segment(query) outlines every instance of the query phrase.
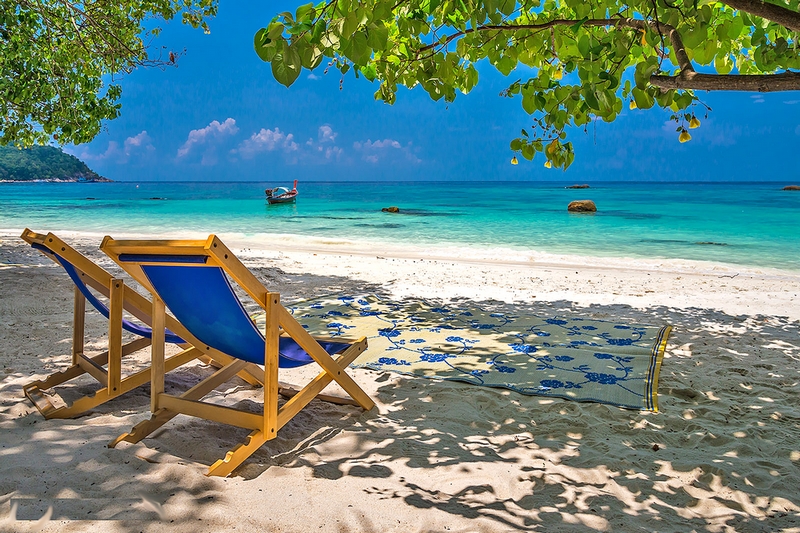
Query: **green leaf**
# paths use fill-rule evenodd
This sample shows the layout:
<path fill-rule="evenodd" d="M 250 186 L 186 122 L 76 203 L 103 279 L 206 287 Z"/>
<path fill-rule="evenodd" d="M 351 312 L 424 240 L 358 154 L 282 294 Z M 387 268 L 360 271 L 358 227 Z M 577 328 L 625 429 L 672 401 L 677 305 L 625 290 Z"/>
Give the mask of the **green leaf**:
<path fill-rule="evenodd" d="M 477 70 L 473 65 L 469 65 L 465 73 L 465 81 L 464 86 L 465 92 L 471 91 L 478 82 L 479 78 L 479 74 Z"/>
<path fill-rule="evenodd" d="M 364 67 L 361 67 L 360 70 L 364 77 L 370 81 L 374 81 L 377 77 L 376 69 L 374 64 L 369 64 Z"/>
<path fill-rule="evenodd" d="M 345 16 L 341 32 L 341 37 L 350 37 L 357 29 L 360 23 L 360 18 L 357 13 L 353 12 Z"/>
<path fill-rule="evenodd" d="M 594 90 L 592 87 L 587 85 L 584 88 L 582 92 L 585 101 L 589 108 L 593 110 L 600 111 L 601 108 Z"/>
<path fill-rule="evenodd" d="M 685 47 L 690 48 L 694 48 L 699 46 L 707 37 L 707 30 L 703 27 L 695 27 L 690 30 L 682 33 L 682 37 L 683 41 Z"/>
<path fill-rule="evenodd" d="M 313 26 L 311 22 L 303 22 L 297 24 L 293 26 L 288 29 L 288 33 L 291 35 L 299 35 L 303 33 L 307 32 L 312 29 Z"/>
<path fill-rule="evenodd" d="M 535 95 L 532 90 L 523 91 L 522 100 L 522 106 L 526 113 L 531 114 L 535 113 L 538 109 L 536 104 Z"/>
<path fill-rule="evenodd" d="M 387 46 L 389 31 L 387 27 L 382 24 L 370 24 L 368 28 L 367 42 L 370 47 L 376 50 L 384 50 Z"/>
<path fill-rule="evenodd" d="M 297 8 L 295 16 L 296 21 L 310 21 L 315 17 L 315 12 L 313 3 L 307 3 L 309 4 L 302 5 Z"/>
<path fill-rule="evenodd" d="M 531 144 L 524 144 L 521 148 L 521 153 L 524 158 L 529 161 L 534 158 L 536 152 L 534 146 Z"/>
<path fill-rule="evenodd" d="M 301 61 L 296 49 L 283 43 L 284 45 L 283 50 L 274 56 L 271 63 L 273 75 L 277 81 L 287 87 L 291 86 L 300 74 L 301 68 Z"/>
<path fill-rule="evenodd" d="M 276 22 L 271 22 L 267 29 L 268 37 L 273 40 L 279 39 L 282 35 L 285 27 L 282 23 Z"/>
<path fill-rule="evenodd" d="M 326 30 L 327 27 L 324 21 L 319 21 L 314 24 L 312 31 L 312 35 L 311 40 L 315 43 L 321 43 L 321 37 Z"/>
<path fill-rule="evenodd" d="M 499 0 L 499 9 L 504 15 L 509 16 L 515 11 L 516 7 L 516 0 Z"/>
<path fill-rule="evenodd" d="M 581 55 L 585 58 L 590 58 L 590 47 L 589 38 L 587 34 L 582 34 L 577 42 L 578 49 Z"/>
<path fill-rule="evenodd" d="M 740 16 L 738 17 L 734 17 L 728 29 L 727 37 L 731 39 L 736 39 L 740 36 L 743 29 L 744 29 L 745 23 L 742 17 Z"/>
<path fill-rule="evenodd" d="M 733 67 L 733 63 L 729 55 L 717 55 L 715 59 L 714 64 L 716 70 L 718 74 L 728 74 L 732 71 Z"/>
<path fill-rule="evenodd" d="M 355 64 L 365 64 L 371 54 L 371 49 L 367 43 L 367 37 L 365 33 L 361 31 L 357 31 L 352 37 L 349 42 L 349 45 L 344 52 L 346 56 L 350 58 Z"/>
<path fill-rule="evenodd" d="M 380 21 L 388 19 L 391 15 L 392 11 L 391 12 L 392 7 L 390 4 L 383 2 L 377 2 L 374 6 L 372 12 L 373 20 Z"/>
<path fill-rule="evenodd" d="M 634 73 L 634 80 L 637 88 L 642 89 L 648 86 L 650 77 L 658 68 L 658 64 L 649 59 L 636 65 Z"/>
<path fill-rule="evenodd" d="M 322 60 L 322 51 L 311 43 L 305 43 L 301 40 L 295 44 L 296 47 L 301 60 L 302 67 L 312 70 L 320 64 Z"/>
<path fill-rule="evenodd" d="M 589 20 L 589 16 L 585 16 L 575 24 L 574 25 L 570 27 L 570 29 L 573 33 L 577 33 L 583 25 L 585 22 Z"/>
<path fill-rule="evenodd" d="M 275 47 L 264 43 L 264 39 L 268 39 L 266 30 L 262 28 L 255 34 L 254 41 L 254 47 L 257 54 L 262 61 L 268 62 L 272 60 L 275 54 Z"/>
<path fill-rule="evenodd" d="M 636 104 L 637 108 L 642 109 L 648 109 L 654 106 L 654 100 L 652 96 L 647 92 L 637 87 L 632 90 L 632 95 Z"/>
<path fill-rule="evenodd" d="M 508 56 L 503 56 L 500 60 L 496 65 L 497 69 L 504 75 L 507 76 L 513 71 L 517 64 L 517 62 Z"/>

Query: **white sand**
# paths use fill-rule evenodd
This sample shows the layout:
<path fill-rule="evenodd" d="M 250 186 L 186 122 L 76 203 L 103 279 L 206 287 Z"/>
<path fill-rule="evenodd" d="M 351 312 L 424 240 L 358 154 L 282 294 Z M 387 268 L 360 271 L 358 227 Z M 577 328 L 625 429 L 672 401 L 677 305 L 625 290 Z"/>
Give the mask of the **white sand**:
<path fill-rule="evenodd" d="M 446 531 L 800 531 L 800 273 L 671 260 L 592 259 L 467 249 L 374 249 L 344 241 L 336 243 L 284 237 L 274 249 L 265 252 L 262 239 L 228 234 L 221 236 L 268 287 L 280 291 L 285 302 L 337 292 L 378 293 L 398 299 L 420 297 L 524 308 L 538 315 L 568 314 L 624 322 L 675 326 L 664 358 L 659 387 L 659 413 L 644 413 L 600 405 L 524 396 L 516 393 L 359 370 L 351 372 L 379 404 L 370 412 L 315 401 L 228 479 L 204 477 L 205 468 L 246 436 L 247 431 L 181 416 L 141 443 L 108 449 L 106 443 L 149 415 L 148 387 L 139 389 L 74 420 L 44 420 L 22 394 L 22 385 L 69 364 L 73 288 L 65 273 L 9 232 L 0 238 L 0 531 L 158 531 L 166 525 L 173 531 L 387 532 Z M 261 394 L 234 380 L 215 393 L 219 401 L 243 405 Z M 99 236 L 59 234 L 111 270 L 110 262 L 97 251 Z M 96 348 L 104 343 L 106 322 L 96 313 L 88 315 L 87 342 Z M 171 373 L 168 384 L 180 388 L 209 372 L 200 364 Z M 313 370 L 305 368 L 281 379 L 298 382 Z M 75 384 L 60 391 L 66 399 L 87 387 Z"/>

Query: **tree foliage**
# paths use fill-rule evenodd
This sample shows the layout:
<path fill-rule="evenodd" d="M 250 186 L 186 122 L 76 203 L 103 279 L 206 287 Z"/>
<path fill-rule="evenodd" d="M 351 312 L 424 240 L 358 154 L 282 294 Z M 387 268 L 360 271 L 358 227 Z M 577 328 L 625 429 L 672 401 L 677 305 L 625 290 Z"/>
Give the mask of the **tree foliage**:
<path fill-rule="evenodd" d="M 525 112 L 532 116 L 532 126 L 522 130 L 520 137 L 511 141 L 511 149 L 530 160 L 539 152 L 546 157 L 545 165 L 567 168 L 574 159 L 572 144 L 566 141 L 568 127 L 584 127 L 595 120 L 614 121 L 625 107 L 644 109 L 658 107 L 671 110 L 680 142 L 690 139 L 687 129 L 699 125 L 696 90 L 742 90 L 755 91 L 800 90 L 799 0 L 721 0 L 441 0 L 332 0 L 315 5 L 301 5 L 295 13 L 283 12 L 255 34 L 254 48 L 261 59 L 271 63 L 274 78 L 289 87 L 304 69 L 334 68 L 378 83 L 374 98 L 393 104 L 399 86 L 423 88 L 435 100 L 453 101 L 458 93 L 468 93 L 479 81 L 478 62 L 487 62 L 511 80 L 502 96 L 518 98 Z"/>
<path fill-rule="evenodd" d="M 0 3 L 0 144 L 12 143 L 23 146 L 55 140 L 63 144 L 88 142 L 99 133 L 102 120 L 115 118 L 119 115 L 121 87 L 112 81 L 114 75 L 128 73 L 138 66 L 164 66 L 175 63 L 175 54 L 162 49 L 157 57 L 152 57 L 148 48 L 149 40 L 160 32 L 158 28 L 146 30 L 148 19 L 170 20 L 179 15 L 184 23 L 207 29 L 204 19 L 216 13 L 216 0 L 26 0 Z M 105 80 L 110 74 L 112 82 L 108 85 Z"/>

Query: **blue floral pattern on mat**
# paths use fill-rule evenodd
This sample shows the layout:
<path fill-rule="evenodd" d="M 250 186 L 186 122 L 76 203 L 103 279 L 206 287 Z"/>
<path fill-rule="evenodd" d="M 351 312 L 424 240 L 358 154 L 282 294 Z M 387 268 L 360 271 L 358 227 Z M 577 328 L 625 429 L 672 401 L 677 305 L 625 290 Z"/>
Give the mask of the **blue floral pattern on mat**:
<path fill-rule="evenodd" d="M 635 409 L 657 410 L 655 387 L 669 327 L 657 327 L 615 323 L 576 316 L 560 315 L 545 317 L 485 311 L 473 305 L 437 305 L 413 298 L 398 302 L 385 300 L 371 295 L 358 295 L 303 302 L 289 308 L 295 317 L 312 332 L 323 332 L 327 336 L 353 338 L 367 336 L 369 348 L 354 365 L 377 370 L 387 370 L 433 378 L 464 381 L 477 385 L 507 388 L 522 393 L 604 403 Z"/>

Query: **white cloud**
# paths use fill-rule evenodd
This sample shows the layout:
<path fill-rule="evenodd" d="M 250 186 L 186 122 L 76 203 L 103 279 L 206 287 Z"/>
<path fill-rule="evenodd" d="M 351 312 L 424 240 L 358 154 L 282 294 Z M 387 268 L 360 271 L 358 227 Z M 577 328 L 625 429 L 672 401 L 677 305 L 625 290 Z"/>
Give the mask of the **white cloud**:
<path fill-rule="evenodd" d="M 93 154 L 86 148 L 78 151 L 77 147 L 69 151 L 71 153 L 82 160 L 87 161 L 107 161 L 117 163 L 127 163 L 131 156 L 141 157 L 155 151 L 152 140 L 144 129 L 140 134 L 126 138 L 123 142 L 121 147 L 117 141 L 109 141 L 107 148 L 103 153 Z"/>
<path fill-rule="evenodd" d="M 123 144 L 123 150 L 126 157 L 133 155 L 142 151 L 151 152 L 155 150 L 155 148 L 152 143 L 152 139 L 148 135 L 146 130 L 144 130 L 136 135 L 126 139 Z"/>
<path fill-rule="evenodd" d="M 191 130 L 186 141 L 178 150 L 177 157 L 181 158 L 187 155 L 195 145 L 201 145 L 213 139 L 228 135 L 235 135 L 239 130 L 233 118 L 228 118 L 222 123 L 216 120 L 212 121 L 209 125 L 201 129 Z M 206 155 L 203 159 L 206 160 Z"/>
<path fill-rule="evenodd" d="M 370 149 L 395 148 L 400 149 L 401 145 L 398 141 L 389 139 L 382 140 L 378 140 L 373 142 L 369 140 L 362 142 L 354 142 L 354 148 L 358 150 L 363 149 L 367 150 Z"/>
<path fill-rule="evenodd" d="M 279 149 L 285 152 L 292 152 L 298 150 L 298 145 L 294 140 L 293 133 L 286 134 L 277 127 L 273 130 L 262 128 L 259 132 L 252 134 L 250 138 L 240 143 L 237 149 L 231 150 L 232 153 L 239 153 L 245 158 L 252 158 L 257 154 L 263 152 L 271 152 Z"/>
<path fill-rule="evenodd" d="M 318 134 L 318 138 L 320 143 L 331 142 L 335 142 L 338 133 L 334 132 L 329 125 L 324 125 L 319 127 Z"/>
<path fill-rule="evenodd" d="M 414 163 L 420 163 L 421 161 L 414 153 L 414 149 L 410 141 L 405 147 L 398 141 L 391 139 L 386 139 L 373 141 L 369 140 L 363 141 L 357 141 L 353 143 L 353 148 L 362 153 L 362 159 L 371 163 L 376 163 L 382 159 L 391 157 L 395 158 L 399 155 L 403 156 Z"/>
<path fill-rule="evenodd" d="M 326 160 L 327 159 L 339 160 L 343 153 L 343 149 L 336 146 L 326 148 L 325 153 Z"/>

